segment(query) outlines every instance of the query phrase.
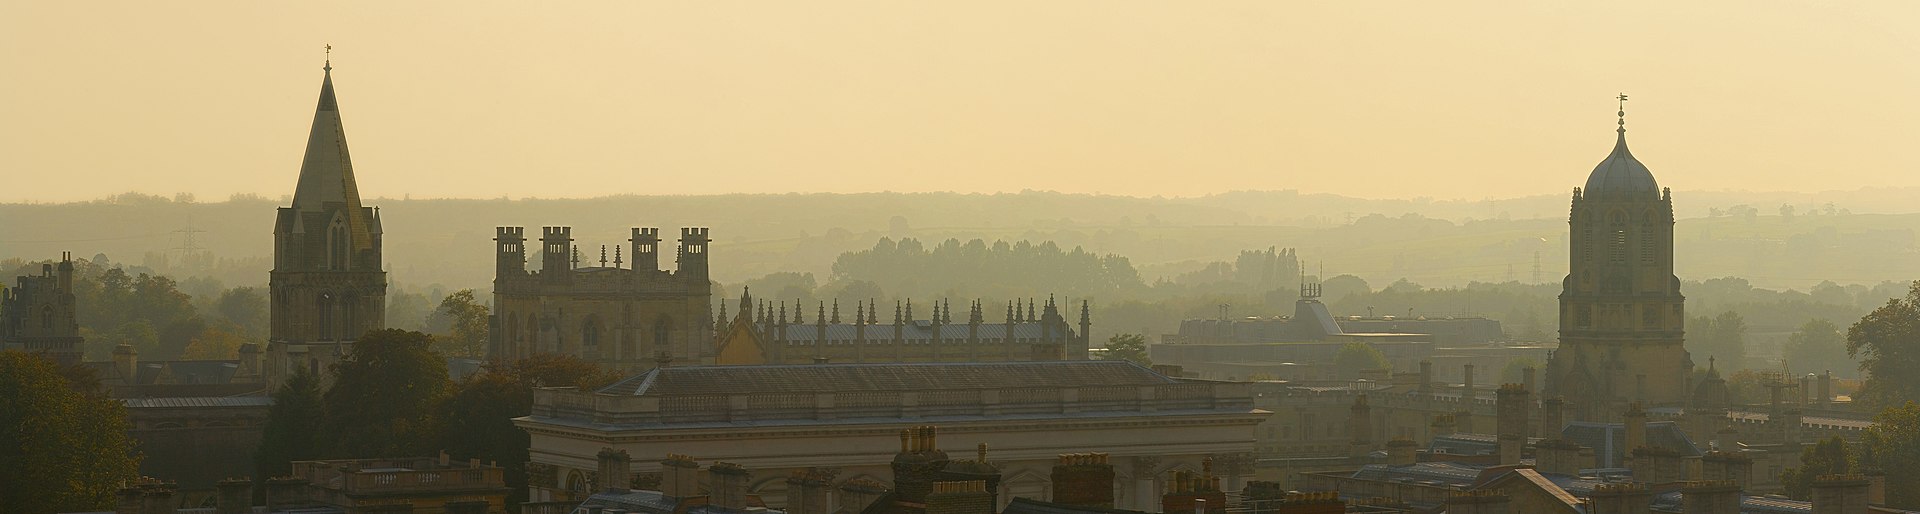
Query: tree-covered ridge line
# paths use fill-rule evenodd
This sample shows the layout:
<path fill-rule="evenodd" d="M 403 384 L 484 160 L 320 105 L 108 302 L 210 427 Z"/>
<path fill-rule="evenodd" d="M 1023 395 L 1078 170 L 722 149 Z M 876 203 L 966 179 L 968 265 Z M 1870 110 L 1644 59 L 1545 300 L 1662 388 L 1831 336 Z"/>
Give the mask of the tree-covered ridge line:
<path fill-rule="evenodd" d="M 928 243 L 950 239 L 1053 241 L 1062 248 L 1082 247 L 1091 253 L 1125 255 L 1148 282 L 1193 271 L 1249 248 L 1294 247 L 1327 263 L 1332 274 L 1353 274 L 1381 284 L 1402 278 L 1438 287 L 1504 281 L 1509 275 L 1530 283 L 1536 252 L 1546 283 L 1565 273 L 1565 204 L 1561 195 L 1542 196 L 1538 216 L 1504 215 L 1501 203 L 1406 200 L 1352 201 L 1282 191 L 1225 193 L 1199 199 L 1118 197 L 1037 192 L 999 194 L 897 193 L 687 196 L 630 196 L 561 200 L 368 200 L 383 209 L 387 263 L 398 282 L 484 290 L 493 270 L 491 241 L 494 226 L 570 225 L 584 250 L 624 243 L 629 226 L 710 226 L 716 239 L 713 257 L 714 278 L 731 283 L 782 271 L 831 275 L 831 263 L 842 253 L 868 249 L 881 238 L 912 238 Z M 1767 287 L 1807 287 L 1810 276 L 1841 282 L 1870 283 L 1920 276 L 1920 261 L 1912 260 L 1920 214 L 1847 214 L 1844 200 L 1830 214 L 1824 203 L 1800 203 L 1793 216 L 1780 215 L 1775 203 L 1701 191 L 1675 228 L 1678 271 L 1682 277 L 1742 276 Z M 271 266 L 271 238 L 264 233 L 279 202 L 260 198 L 204 203 L 135 196 L 108 202 L 0 205 L 0 219 L 29 219 L 35 222 L 0 225 L 0 246 L 17 258 L 40 259 L 66 251 L 107 254 L 181 278 L 206 274 L 231 285 L 258 281 Z M 189 260 L 175 251 L 190 220 L 208 254 Z M 1706 217 L 1716 208 L 1728 213 L 1743 203 L 1747 214 Z"/>

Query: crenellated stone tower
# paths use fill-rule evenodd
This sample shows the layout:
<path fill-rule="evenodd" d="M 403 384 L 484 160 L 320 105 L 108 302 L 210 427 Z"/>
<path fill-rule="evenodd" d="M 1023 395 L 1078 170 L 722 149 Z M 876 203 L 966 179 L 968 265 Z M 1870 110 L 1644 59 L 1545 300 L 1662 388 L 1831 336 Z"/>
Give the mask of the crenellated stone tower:
<path fill-rule="evenodd" d="M 268 383 L 276 385 L 297 368 L 320 372 L 349 350 L 352 342 L 368 331 L 384 328 L 387 277 L 382 265 L 382 230 L 378 209 L 362 206 L 331 78 L 329 61 L 325 73 L 292 204 L 279 209 L 275 225 L 274 266 L 269 277 L 271 322 L 267 372 Z"/>
<path fill-rule="evenodd" d="M 1624 129 L 1624 94 L 1615 148 L 1592 172 L 1584 188 L 1574 189 L 1570 217 L 1570 265 L 1560 298 L 1561 344 L 1548 361 L 1547 394 L 1563 397 L 1576 420 L 1603 421 L 1633 402 L 1654 406 L 1679 406 L 1685 403 L 1688 377 L 1693 365 L 1683 345 L 1684 301 L 1673 265 L 1673 213 L 1670 191 L 1659 187 L 1650 171 L 1629 152 Z"/>

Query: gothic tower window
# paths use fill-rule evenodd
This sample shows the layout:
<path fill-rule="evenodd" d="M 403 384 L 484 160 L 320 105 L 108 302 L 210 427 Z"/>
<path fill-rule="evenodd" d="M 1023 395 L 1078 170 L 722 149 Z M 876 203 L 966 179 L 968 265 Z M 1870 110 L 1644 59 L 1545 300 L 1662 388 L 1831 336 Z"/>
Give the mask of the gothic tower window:
<path fill-rule="evenodd" d="M 347 260 L 349 242 L 343 218 L 336 218 L 329 230 L 328 243 L 328 269 L 342 271 L 348 269 Z"/>
<path fill-rule="evenodd" d="M 537 315 L 529 313 L 527 318 L 526 327 L 526 339 L 527 344 L 524 348 L 528 354 L 538 351 L 539 339 L 539 325 Z"/>
<path fill-rule="evenodd" d="M 588 354 L 597 353 L 597 349 L 601 339 L 602 333 L 602 328 L 600 318 L 596 315 L 590 315 L 583 323 L 581 331 L 581 343 Z"/>
<path fill-rule="evenodd" d="M 43 307 L 42 312 L 43 329 L 51 330 L 53 326 L 53 312 L 51 307 Z"/>
<path fill-rule="evenodd" d="M 1641 262 L 1648 265 L 1657 264 L 1658 244 L 1658 239 L 1655 235 L 1658 231 L 1653 211 L 1648 211 L 1644 214 L 1641 247 Z"/>
<path fill-rule="evenodd" d="M 340 301 L 341 335 L 342 339 L 356 339 L 362 334 L 356 327 L 358 303 L 353 295 L 349 294 L 341 297 Z"/>
<path fill-rule="evenodd" d="M 672 328 L 672 322 L 670 318 L 663 316 L 656 321 L 654 328 L 654 344 L 656 351 L 663 351 L 668 348 L 670 336 Z"/>
<path fill-rule="evenodd" d="M 1628 240 L 1626 214 L 1615 210 L 1610 216 L 1609 236 L 1608 247 L 1609 262 L 1618 263 L 1624 263 L 1627 259 L 1627 248 Z"/>
<path fill-rule="evenodd" d="M 317 322 L 319 330 L 319 340 L 332 340 L 334 336 L 333 334 L 334 302 L 331 294 L 322 293 L 318 298 L 319 316 Z"/>

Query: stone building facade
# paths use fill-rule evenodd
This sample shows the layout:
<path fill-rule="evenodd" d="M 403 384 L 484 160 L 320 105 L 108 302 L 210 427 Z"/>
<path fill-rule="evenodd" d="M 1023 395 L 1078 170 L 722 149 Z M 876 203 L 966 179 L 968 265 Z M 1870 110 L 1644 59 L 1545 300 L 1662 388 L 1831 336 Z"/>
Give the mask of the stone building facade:
<path fill-rule="evenodd" d="M 1615 148 L 1591 173 L 1584 188 L 1574 189 L 1570 218 L 1570 265 L 1561 296 L 1560 346 L 1548 361 L 1545 393 L 1564 398 L 1574 420 L 1604 421 L 1625 411 L 1624 405 L 1635 402 L 1651 407 L 1683 406 L 1691 388 L 1688 379 L 1694 366 L 1684 346 L 1684 301 L 1674 269 L 1673 238 L 1674 218 L 1670 190 L 1659 188 L 1651 172 L 1627 150 L 1623 109 Z"/>
<path fill-rule="evenodd" d="M 790 318 L 785 303 L 755 302 L 748 292 L 743 292 L 737 317 L 716 326 L 717 364 L 800 364 L 820 362 L 861 363 L 902 362 L 1002 362 L 1088 359 L 1091 322 L 1089 302 L 1080 304 L 1077 327 L 1070 324 L 1053 297 L 1036 311 L 1036 301 L 1008 302 L 1004 322 L 988 322 L 983 302 L 972 302 L 964 319 L 956 323 L 950 302 L 934 302 L 930 317 L 916 320 L 911 299 L 895 306 L 890 323 L 882 323 L 878 307 L 866 302 L 857 302 L 851 317 L 843 319 L 839 304 L 818 303 L 811 323 L 797 303 Z"/>
<path fill-rule="evenodd" d="M 543 227 L 538 250 L 540 270 L 527 270 L 528 242 L 522 227 L 499 227 L 496 232 L 496 275 L 494 283 L 490 357 L 512 360 L 538 353 L 570 354 L 612 369 L 633 372 L 651 368 L 663 362 L 686 364 L 713 363 L 714 349 L 710 303 L 713 288 L 709 278 L 709 232 L 707 228 L 682 228 L 675 255 L 677 270 L 661 270 L 662 239 L 658 228 L 632 228 L 626 254 L 617 246 L 610 267 L 603 246 L 598 266 L 581 266 L 570 227 Z M 625 256 L 631 256 L 631 266 L 626 266 Z"/>
<path fill-rule="evenodd" d="M 367 331 L 384 328 L 387 276 L 383 267 L 381 219 L 377 208 L 362 206 L 328 64 L 291 206 L 279 208 L 274 228 L 274 266 L 269 278 L 270 330 L 266 375 L 270 383 L 276 385 L 297 368 L 319 373 L 351 349 L 351 343 Z"/>
<path fill-rule="evenodd" d="M 70 254 L 63 254 L 59 264 L 44 264 L 38 276 L 18 276 L 15 287 L 0 290 L 0 350 L 12 350 L 43 353 L 64 364 L 71 365 L 79 362 L 83 352 L 83 339 L 79 334 L 75 296 L 73 292 L 74 267 Z"/>
<path fill-rule="evenodd" d="M 1155 510 L 1170 471 L 1198 471 L 1209 457 L 1229 489 L 1238 489 L 1242 478 L 1252 475 L 1253 426 L 1269 414 L 1254 408 L 1248 384 L 1171 378 L 1121 360 L 990 363 L 843 364 L 671 367 L 655 369 L 593 392 L 562 389 L 538 389 L 532 414 L 514 421 L 531 434 L 530 493 L 535 502 L 585 498 L 595 480 L 597 454 L 608 447 L 636 456 L 633 473 L 658 473 L 658 459 L 672 453 L 735 463 L 766 473 L 748 487 L 771 507 L 789 507 L 786 477 L 815 465 L 841 469 L 834 483 L 893 482 L 898 433 L 913 426 L 936 423 L 948 438 L 981 445 L 1005 476 L 995 487 L 998 498 L 1052 496 L 1052 469 L 1061 453 L 1104 451 L 1119 465 L 1112 485 L 1116 506 Z"/>

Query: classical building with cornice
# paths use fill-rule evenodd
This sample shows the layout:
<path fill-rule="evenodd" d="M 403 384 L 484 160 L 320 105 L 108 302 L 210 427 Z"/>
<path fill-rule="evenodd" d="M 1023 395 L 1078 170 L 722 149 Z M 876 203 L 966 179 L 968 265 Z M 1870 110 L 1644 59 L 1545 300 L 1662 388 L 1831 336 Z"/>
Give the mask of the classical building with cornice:
<path fill-rule="evenodd" d="M 1124 361 L 1049 361 L 1045 362 L 702 366 L 657 368 L 593 392 L 568 389 L 537 389 L 533 413 L 515 422 L 531 434 L 530 491 L 533 501 L 583 499 L 596 488 L 597 454 L 604 449 L 624 450 L 635 457 L 630 471 L 640 476 L 660 472 L 658 461 L 671 453 L 734 463 L 760 471 L 761 479 L 749 487 L 771 507 L 785 507 L 787 476 L 814 467 L 837 467 L 839 481 L 893 482 L 891 462 L 900 449 L 899 432 L 913 426 L 939 425 L 944 441 L 962 444 L 955 451 L 975 450 L 1003 471 L 998 498 L 1047 498 L 1051 492 L 1050 470 L 1062 453 L 1106 451 L 1116 465 L 1116 506 L 1156 510 L 1171 471 L 1200 471 L 1208 458 L 1231 490 L 1253 474 L 1254 427 L 1270 414 L 1254 407 L 1250 384 L 1173 378 Z"/>

